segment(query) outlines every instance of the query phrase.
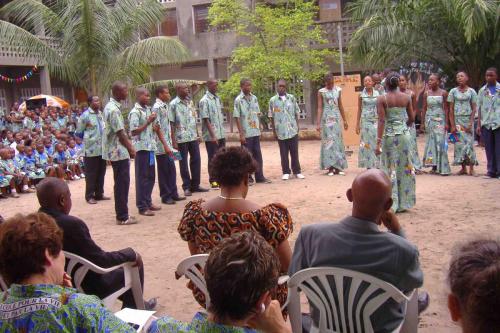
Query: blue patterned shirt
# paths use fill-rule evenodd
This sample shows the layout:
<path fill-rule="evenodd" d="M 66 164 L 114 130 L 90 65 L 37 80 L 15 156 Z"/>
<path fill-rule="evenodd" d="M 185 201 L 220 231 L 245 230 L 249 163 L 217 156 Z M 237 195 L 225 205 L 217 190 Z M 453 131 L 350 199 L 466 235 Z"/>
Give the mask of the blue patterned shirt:
<path fill-rule="evenodd" d="M 225 133 L 223 121 L 224 117 L 222 113 L 222 105 L 219 97 L 208 91 L 206 93 L 199 102 L 200 118 L 204 119 L 208 119 L 212 127 L 216 139 L 219 140 L 225 138 Z M 209 131 L 205 122 L 202 122 L 202 133 L 204 141 L 212 141 Z"/>
<path fill-rule="evenodd" d="M 153 123 L 157 123 L 157 119 L 154 122 L 146 126 L 146 127 L 140 134 L 136 135 L 131 134 L 132 140 L 133 145 L 136 151 L 156 151 L 156 138 L 157 136 L 153 129 Z M 131 133 L 135 130 L 147 123 L 148 118 L 152 115 L 151 109 L 149 106 L 143 107 L 138 103 L 136 103 L 133 109 L 130 111 L 128 119 L 129 119 L 129 128 Z"/>
<path fill-rule="evenodd" d="M 8 291 L 1 294 L 0 313 L 0 332 L 28 332 L 43 333 L 68 332 L 82 333 L 91 332 L 118 332 L 131 333 L 135 331 L 132 327 L 118 318 L 103 306 L 99 298 L 78 293 L 76 289 L 63 287 L 55 285 L 19 285 L 13 284 Z"/>
<path fill-rule="evenodd" d="M 175 138 L 178 143 L 182 143 L 191 142 L 197 140 L 198 136 L 196 120 L 196 111 L 191 100 L 186 99 L 182 100 L 178 97 L 177 97 L 171 101 L 170 104 L 169 120 L 175 124 Z"/>
<path fill-rule="evenodd" d="M 497 81 L 494 91 L 496 93 L 492 94 L 488 86 L 486 85 L 482 87 L 479 91 L 478 96 L 478 108 L 481 115 L 481 126 L 491 130 L 495 130 L 500 128 L 500 83 Z"/>
<path fill-rule="evenodd" d="M 258 333 L 255 330 L 246 328 L 226 326 L 214 323 L 208 321 L 206 314 L 198 312 L 190 323 L 181 322 L 167 316 L 158 319 L 152 323 L 148 330 L 148 333 L 179 333 L 183 332 L 210 333 Z"/>
<path fill-rule="evenodd" d="M 246 97 L 242 91 L 236 98 L 234 102 L 234 106 L 233 117 L 239 118 L 245 137 L 248 138 L 258 136 L 260 136 L 260 122 L 259 118 L 260 114 L 260 109 L 256 95 L 251 94 Z"/>
<path fill-rule="evenodd" d="M 300 113 L 300 109 L 296 99 L 293 95 L 287 93 L 283 96 L 276 95 L 271 98 L 269 102 L 269 112 L 268 116 L 273 119 L 273 122 L 276 133 L 279 140 L 286 140 L 295 137 L 298 133 L 298 129 L 297 118 Z"/>
<path fill-rule="evenodd" d="M 102 158 L 111 161 L 117 161 L 129 159 L 130 157 L 128 150 L 120 142 L 117 134 L 120 130 L 124 130 L 124 124 L 123 117 L 121 113 L 121 104 L 111 97 L 110 100 L 106 105 L 103 112 L 103 118 L 105 126 L 105 131 L 102 142 Z"/>
<path fill-rule="evenodd" d="M 104 130 L 104 123 L 102 114 L 99 110 L 97 112 L 90 108 L 88 108 L 82 115 L 79 119 L 77 124 L 76 133 L 83 136 L 83 139 L 85 143 L 85 156 L 89 157 L 102 156 L 102 141 Z"/>

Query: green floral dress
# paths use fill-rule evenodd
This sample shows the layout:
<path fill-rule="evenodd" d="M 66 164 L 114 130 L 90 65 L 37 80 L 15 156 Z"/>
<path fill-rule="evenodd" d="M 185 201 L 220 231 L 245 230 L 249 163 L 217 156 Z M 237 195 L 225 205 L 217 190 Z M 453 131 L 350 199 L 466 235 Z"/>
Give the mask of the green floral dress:
<path fill-rule="evenodd" d="M 386 118 L 382 146 L 382 151 L 381 158 L 382 168 L 391 179 L 392 185 L 392 194 L 393 204 L 392 209 L 397 212 L 406 210 L 414 206 L 416 202 L 415 187 L 416 187 L 415 174 L 415 169 L 413 164 L 412 141 L 410 130 L 406 123 L 407 115 L 405 107 L 394 107 L 386 109 L 385 114 Z"/>
<path fill-rule="evenodd" d="M 322 94 L 323 106 L 323 112 L 321 122 L 321 140 L 320 163 L 320 168 L 323 170 L 333 167 L 339 170 L 343 170 L 347 168 L 347 163 L 344 146 L 342 133 L 343 127 L 338 102 L 341 90 L 339 87 L 335 87 L 331 90 L 323 88 L 318 91 Z"/>
<path fill-rule="evenodd" d="M 369 95 L 364 89 L 360 96 L 362 104 L 360 130 L 360 144 L 358 162 L 358 167 L 363 168 L 378 168 L 380 164 L 380 158 L 375 153 L 377 138 L 378 117 L 377 112 L 377 98 L 379 94 L 378 90 L 373 89 L 373 94 Z"/>
<path fill-rule="evenodd" d="M 434 167 L 438 173 L 444 175 L 449 175 L 451 171 L 448 159 L 448 147 L 447 132 L 445 128 L 445 111 L 443 105 L 443 95 L 437 96 L 427 96 L 427 109 L 425 122 L 426 126 L 427 138 L 424 153 L 423 162 L 425 167 Z"/>
<path fill-rule="evenodd" d="M 469 127 L 472 110 L 471 103 L 477 104 L 477 95 L 474 89 L 469 88 L 464 92 L 460 92 L 458 88 L 453 88 L 449 93 L 447 102 L 454 103 L 454 107 L 452 111 L 454 114 L 456 128 L 459 140 L 455 143 L 454 152 L 454 158 L 453 165 L 478 165 L 476 154 L 474 148 L 474 128 L 471 129 L 471 133 L 467 133 L 464 129 L 464 127 Z"/>

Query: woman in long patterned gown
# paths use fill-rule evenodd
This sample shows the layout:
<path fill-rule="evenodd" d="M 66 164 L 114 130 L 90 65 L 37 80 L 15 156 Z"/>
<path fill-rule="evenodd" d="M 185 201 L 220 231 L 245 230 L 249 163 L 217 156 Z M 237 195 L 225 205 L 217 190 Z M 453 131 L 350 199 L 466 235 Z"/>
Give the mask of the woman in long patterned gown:
<path fill-rule="evenodd" d="M 323 170 L 328 169 L 328 175 L 332 176 L 336 174 L 344 175 L 343 170 L 347 168 L 347 163 L 344 146 L 342 132 L 343 129 L 348 130 L 348 124 L 346 120 L 341 98 L 341 88 L 334 86 L 334 80 L 333 75 L 329 74 L 325 78 L 325 86 L 318 91 L 318 118 L 317 129 L 321 134 L 320 168 Z M 343 126 L 340 125 L 343 121 Z"/>
<path fill-rule="evenodd" d="M 416 130 L 415 123 L 413 123 L 410 128 L 410 132 L 412 140 L 411 141 L 411 147 L 412 159 L 413 165 L 417 174 L 422 173 L 422 163 L 418 154 L 417 135 Z M 408 94 L 411 98 L 412 106 L 414 114 L 414 119 L 416 119 L 417 110 L 417 106 L 416 95 L 412 90 L 407 88 L 408 86 L 408 78 L 404 75 L 400 75 L 399 80 L 399 90 L 403 93 Z"/>
<path fill-rule="evenodd" d="M 469 175 L 475 175 L 474 166 L 478 164 L 474 147 L 474 118 L 476 113 L 477 101 L 477 95 L 475 90 L 467 85 L 468 79 L 468 75 L 463 71 L 457 73 L 456 78 L 458 85 L 449 92 L 448 97 L 449 106 L 450 110 L 449 114 L 450 116 L 451 132 L 457 134 L 458 140 L 455 144 L 454 151 L 454 160 L 453 165 L 461 165 L 462 168 L 457 175 L 463 175 L 467 174 L 466 166 L 469 165 Z"/>
<path fill-rule="evenodd" d="M 440 78 L 438 74 L 430 74 L 428 81 L 428 89 L 424 94 L 423 108 L 421 130 L 427 133 L 427 138 L 424 152 L 423 161 L 425 167 L 432 167 L 432 172 L 437 173 L 444 176 L 449 175 L 451 171 L 448 159 L 448 140 L 447 135 L 449 127 L 448 106 L 447 100 L 448 94 L 446 91 L 440 88 Z"/>
<path fill-rule="evenodd" d="M 414 121 L 414 114 L 412 104 L 411 97 L 402 92 L 398 91 L 399 77 L 399 73 L 391 73 L 386 80 L 386 94 L 377 98 L 378 125 L 376 154 L 381 156 L 381 167 L 391 179 L 392 185 L 392 196 L 393 202 L 392 209 L 397 212 L 402 212 L 414 206 L 416 201 L 415 188 L 415 170 L 412 159 L 413 157 L 411 150 L 411 139 L 410 128 Z"/>
<path fill-rule="evenodd" d="M 379 158 L 375 153 L 377 134 L 377 107 L 376 103 L 379 92 L 373 88 L 374 82 L 370 76 L 366 76 L 363 81 L 365 87 L 359 97 L 357 120 L 356 133 L 360 135 L 360 144 L 358 162 L 358 167 L 366 169 L 380 167 Z"/>

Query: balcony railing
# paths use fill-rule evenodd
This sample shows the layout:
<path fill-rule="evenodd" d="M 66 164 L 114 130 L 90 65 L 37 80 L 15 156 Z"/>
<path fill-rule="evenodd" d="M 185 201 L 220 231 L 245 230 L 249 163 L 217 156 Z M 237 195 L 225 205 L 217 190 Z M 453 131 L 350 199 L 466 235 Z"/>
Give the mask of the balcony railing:
<path fill-rule="evenodd" d="M 324 36 L 327 40 L 327 44 L 317 44 L 318 47 L 325 48 L 339 48 L 339 41 L 337 27 L 340 26 L 341 31 L 341 35 L 343 48 L 347 47 L 348 44 L 352 35 L 359 26 L 355 24 L 346 19 L 341 20 L 325 22 L 317 22 L 322 28 L 325 34 Z"/>

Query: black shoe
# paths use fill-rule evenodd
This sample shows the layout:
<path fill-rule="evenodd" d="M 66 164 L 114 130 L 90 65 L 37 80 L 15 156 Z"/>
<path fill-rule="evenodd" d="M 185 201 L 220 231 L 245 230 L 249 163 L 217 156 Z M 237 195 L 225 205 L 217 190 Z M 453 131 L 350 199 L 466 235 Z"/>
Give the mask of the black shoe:
<path fill-rule="evenodd" d="M 102 195 L 101 197 L 96 197 L 95 200 L 100 201 L 111 200 L 111 198 L 107 196 Z"/>
<path fill-rule="evenodd" d="M 176 204 L 176 201 L 173 199 L 171 198 L 167 198 L 169 199 L 163 200 L 162 201 L 163 204 L 172 205 Z"/>
<path fill-rule="evenodd" d="M 182 196 L 176 196 L 178 197 L 174 197 L 173 200 L 176 201 L 181 201 L 186 200 L 186 197 Z"/>
<path fill-rule="evenodd" d="M 187 197 L 192 196 L 192 192 L 188 189 L 185 189 L 184 191 L 184 195 Z"/>
<path fill-rule="evenodd" d="M 209 192 L 209 189 L 207 189 L 199 186 L 196 188 L 191 189 L 191 192 Z"/>
<path fill-rule="evenodd" d="M 269 184 L 273 182 L 269 179 L 265 178 L 261 180 L 257 180 L 256 183 L 258 183 Z"/>
<path fill-rule="evenodd" d="M 155 298 L 151 298 L 150 300 L 144 301 L 145 309 L 146 310 L 150 311 L 155 309 L 157 305 L 157 299 Z"/>
<path fill-rule="evenodd" d="M 420 314 L 427 309 L 430 303 L 430 299 L 429 294 L 425 291 L 423 291 L 418 293 L 418 314 Z"/>

